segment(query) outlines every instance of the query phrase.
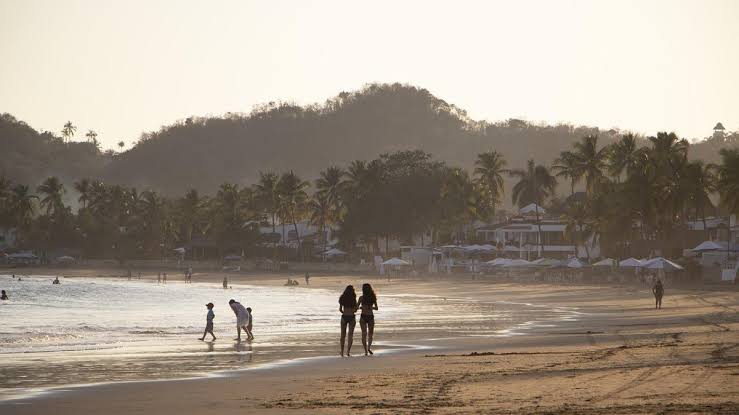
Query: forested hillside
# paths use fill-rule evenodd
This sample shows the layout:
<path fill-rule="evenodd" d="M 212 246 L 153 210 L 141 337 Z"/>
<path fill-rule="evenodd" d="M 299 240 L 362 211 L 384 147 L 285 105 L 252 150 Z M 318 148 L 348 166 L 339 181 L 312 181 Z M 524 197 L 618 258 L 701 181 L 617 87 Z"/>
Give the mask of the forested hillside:
<path fill-rule="evenodd" d="M 53 174 L 68 183 L 82 177 L 99 178 L 108 182 L 153 189 L 169 195 L 180 194 L 191 187 L 207 193 L 225 181 L 246 185 L 255 182 L 259 171 L 292 171 L 308 179 L 315 178 L 320 170 L 330 165 L 346 166 L 353 160 L 369 160 L 381 154 L 406 149 L 421 149 L 450 164 L 470 169 L 478 153 L 493 149 L 503 154 L 511 167 L 522 167 L 530 157 L 541 163 L 549 164 L 575 141 L 588 134 L 598 134 L 601 145 L 607 145 L 620 136 L 620 131 L 565 125 L 535 125 L 515 119 L 494 123 L 471 120 L 462 109 L 433 96 L 427 90 L 400 84 L 372 84 L 356 92 L 340 94 L 324 103 L 304 107 L 285 103 L 271 103 L 255 108 L 250 114 L 227 114 L 222 117 L 201 118 L 193 117 L 142 135 L 134 147 L 120 155 L 102 154 L 93 143 L 68 143 L 49 133 L 39 133 L 6 113 L 0 119 L 0 145 L 4 154 L 0 159 L 0 174 L 16 182 L 34 185 Z M 718 144 L 703 143 L 690 153 L 703 158 L 717 158 Z"/>

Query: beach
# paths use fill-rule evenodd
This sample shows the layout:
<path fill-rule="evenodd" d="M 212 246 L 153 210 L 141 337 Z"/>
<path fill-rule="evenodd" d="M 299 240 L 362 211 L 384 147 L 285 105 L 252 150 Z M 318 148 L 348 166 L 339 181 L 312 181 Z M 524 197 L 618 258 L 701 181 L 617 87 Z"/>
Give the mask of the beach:
<path fill-rule="evenodd" d="M 0 401 L 0 412 L 10 414 L 29 414 L 53 411 L 59 414 L 92 413 L 122 414 L 127 413 L 297 413 L 510 413 L 737 413 L 739 409 L 739 316 L 739 293 L 730 286 L 728 291 L 668 288 L 662 310 L 655 310 L 649 287 L 524 284 L 465 279 L 386 280 L 371 276 L 313 276 L 310 289 L 339 293 L 346 284 L 373 283 L 379 294 L 376 336 L 378 354 L 371 357 L 361 356 L 361 338 L 357 324 L 352 358 L 338 358 L 338 344 L 308 355 L 288 353 L 262 365 L 180 380 L 116 382 L 82 387 L 53 388 L 32 397 Z M 509 305 L 526 317 L 498 327 L 479 321 L 462 329 L 435 319 L 412 330 L 382 328 L 382 296 L 396 298 L 426 296 L 437 301 L 461 301 L 491 305 L 491 311 Z M 232 275 L 230 283 L 279 288 L 286 280 L 284 275 Z M 450 316 L 471 314 L 459 305 L 443 309 Z M 221 274 L 196 277 L 199 282 L 220 284 Z M 328 342 L 338 342 L 338 324 L 328 335 Z M 82 278 L 95 278 L 93 273 L 68 272 Z M 223 342 L 233 343 L 231 332 L 223 332 Z M 259 348 L 259 337 L 252 346 Z"/>

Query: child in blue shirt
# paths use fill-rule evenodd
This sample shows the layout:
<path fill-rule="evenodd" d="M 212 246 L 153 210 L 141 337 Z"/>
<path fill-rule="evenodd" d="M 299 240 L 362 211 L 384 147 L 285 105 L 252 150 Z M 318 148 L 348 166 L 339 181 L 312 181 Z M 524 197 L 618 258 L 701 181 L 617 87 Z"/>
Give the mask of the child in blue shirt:
<path fill-rule="evenodd" d="M 213 332 L 213 320 L 215 315 L 213 311 L 214 303 L 209 303 L 205 305 L 208 309 L 206 324 L 205 330 L 203 336 L 198 340 L 204 341 L 206 334 L 210 333 L 213 339 L 211 340 L 215 341 L 216 337 Z"/>

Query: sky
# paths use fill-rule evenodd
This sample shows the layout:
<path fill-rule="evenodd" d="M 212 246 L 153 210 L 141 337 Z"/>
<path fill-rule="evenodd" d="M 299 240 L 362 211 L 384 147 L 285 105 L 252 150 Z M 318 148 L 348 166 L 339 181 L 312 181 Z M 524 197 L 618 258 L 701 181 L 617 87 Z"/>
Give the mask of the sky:
<path fill-rule="evenodd" d="M 129 147 L 142 133 L 193 115 L 201 116 L 250 111 L 254 105 L 272 101 L 288 101 L 304 104 L 322 102 L 342 91 L 352 91 L 372 82 L 400 82 L 418 86 L 467 111 L 473 119 L 494 121 L 517 118 L 546 123 L 567 122 L 604 128 L 619 128 L 649 135 L 662 131 L 674 131 L 683 138 L 707 137 L 718 120 L 729 130 L 739 130 L 739 0 L 597 1 L 428 1 L 224 1 L 0 0 L 0 112 L 8 112 L 35 128 L 59 133 L 68 119 L 78 128 L 76 140 L 84 140 L 85 131 L 93 129 L 106 149 L 123 140 Z"/>

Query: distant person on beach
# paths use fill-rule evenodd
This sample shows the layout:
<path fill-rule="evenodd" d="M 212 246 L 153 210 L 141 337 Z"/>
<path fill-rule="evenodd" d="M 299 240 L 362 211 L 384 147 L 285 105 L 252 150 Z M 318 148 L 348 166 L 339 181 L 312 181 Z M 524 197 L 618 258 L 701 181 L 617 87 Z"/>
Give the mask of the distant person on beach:
<path fill-rule="evenodd" d="M 167 274 L 168 273 L 164 272 L 162 274 L 162 282 L 165 283 L 167 282 Z"/>
<path fill-rule="evenodd" d="M 241 330 L 243 329 L 248 336 L 249 331 L 247 330 L 247 326 L 250 321 L 250 316 L 248 311 L 242 304 L 232 299 L 229 301 L 229 305 L 237 318 L 237 338 L 234 340 L 241 341 Z"/>
<path fill-rule="evenodd" d="M 7 295 L 5 290 L 1 290 L 0 300 L 9 300 L 9 297 Z"/>
<path fill-rule="evenodd" d="M 52 284 L 60 284 L 59 278 L 57 277 L 53 280 Z"/>
<path fill-rule="evenodd" d="M 369 353 L 371 356 L 373 353 L 371 349 L 372 345 L 374 328 L 375 324 L 373 310 L 378 310 L 377 299 L 376 295 L 371 285 L 365 282 L 362 287 L 362 295 L 358 301 L 359 307 L 361 308 L 360 319 L 360 325 L 362 333 L 362 342 L 365 352 L 365 356 Z"/>
<path fill-rule="evenodd" d="M 309 285 L 310 276 L 308 272 L 306 272 L 305 275 L 305 281 L 306 285 Z"/>
<path fill-rule="evenodd" d="M 157 282 L 160 283 L 161 283 L 161 272 L 158 272 Z"/>
<path fill-rule="evenodd" d="M 213 320 L 215 315 L 213 311 L 214 304 L 209 302 L 206 306 L 208 310 L 206 318 L 206 325 L 205 330 L 203 336 L 198 340 L 204 341 L 205 337 L 208 333 L 212 336 L 214 342 L 217 339 L 213 332 L 214 327 Z"/>
<path fill-rule="evenodd" d="M 353 285 L 348 285 L 340 297 L 339 302 L 340 305 L 339 310 L 342 314 L 341 319 L 341 336 L 340 340 L 341 354 L 343 358 L 345 347 L 344 348 L 346 338 L 346 356 L 350 358 L 350 353 L 353 342 L 353 334 L 356 323 L 356 319 L 355 315 L 357 308 L 357 303 L 356 294 Z M 347 337 L 347 330 L 348 332 L 348 340 Z"/>
<path fill-rule="evenodd" d="M 222 285 L 224 289 L 227 289 L 228 287 L 228 278 L 226 277 L 224 277 Z"/>
<path fill-rule="evenodd" d="M 248 318 L 248 324 L 246 325 L 247 339 L 249 340 L 253 340 L 254 336 L 252 332 L 253 324 L 253 315 L 251 307 L 247 307 L 246 309 L 249 315 Z"/>
<path fill-rule="evenodd" d="M 652 290 L 653 294 L 655 298 L 655 309 L 661 309 L 662 300 L 664 293 L 664 288 L 662 283 L 660 279 L 657 279 L 657 281 L 653 287 Z"/>

